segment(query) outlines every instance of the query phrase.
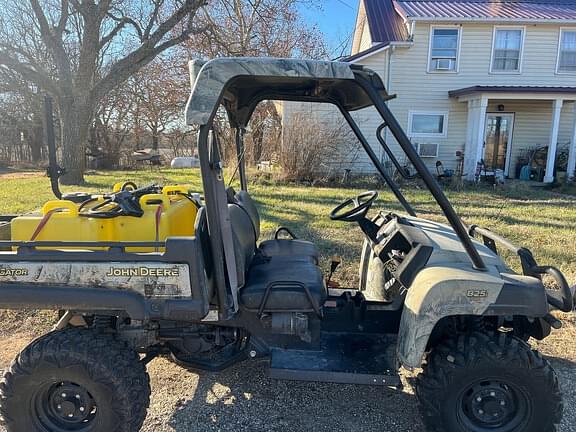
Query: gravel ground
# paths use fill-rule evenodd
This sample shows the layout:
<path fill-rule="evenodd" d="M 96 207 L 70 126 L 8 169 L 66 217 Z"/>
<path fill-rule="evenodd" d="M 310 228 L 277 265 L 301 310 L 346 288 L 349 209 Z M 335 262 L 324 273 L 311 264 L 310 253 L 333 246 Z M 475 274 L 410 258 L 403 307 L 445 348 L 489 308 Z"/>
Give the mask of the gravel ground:
<path fill-rule="evenodd" d="M 152 379 L 153 395 L 148 417 L 143 430 L 151 432 L 258 431 L 359 431 L 400 432 L 423 431 L 416 399 L 409 384 L 410 374 L 402 374 L 405 385 L 404 391 L 399 391 L 376 387 L 279 381 L 272 380 L 267 377 L 267 365 L 265 361 L 247 362 L 235 366 L 219 374 L 197 374 L 185 371 L 164 359 L 155 359 L 148 368 Z M 544 342 L 534 344 L 548 357 L 558 374 L 564 396 L 564 417 L 560 432 L 576 432 L 576 412 L 573 408 L 576 404 L 576 348 L 574 344 L 576 328 L 572 322 L 563 329 L 556 332 Z"/>
<path fill-rule="evenodd" d="M 162 357 L 151 362 L 148 368 L 151 377 L 152 397 L 147 419 L 142 430 L 146 432 L 205 432 L 209 431 L 238 432 L 242 431 L 259 432 L 286 431 L 356 431 L 403 432 L 423 431 L 416 399 L 410 386 L 411 374 L 403 372 L 404 390 L 400 391 L 377 387 L 282 381 L 270 380 L 267 375 L 267 364 L 266 360 L 245 362 L 218 374 L 207 373 L 197 374 L 182 369 Z M 564 397 L 564 417 L 560 432 L 576 432 L 576 363 L 576 327 L 573 316 L 561 317 L 568 322 L 562 330 L 554 332 L 546 341 L 534 344 L 550 361 L 558 374 Z M 0 336 L 0 366 L 6 367 L 9 359 L 29 341 L 30 335 L 15 334 Z M 0 425 L 0 432 L 6 431 Z"/>

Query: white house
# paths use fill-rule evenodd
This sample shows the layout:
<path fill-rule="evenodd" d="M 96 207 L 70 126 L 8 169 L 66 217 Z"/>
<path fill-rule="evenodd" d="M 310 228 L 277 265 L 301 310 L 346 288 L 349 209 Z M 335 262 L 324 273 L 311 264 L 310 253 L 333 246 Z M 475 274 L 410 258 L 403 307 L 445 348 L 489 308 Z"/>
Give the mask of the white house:
<path fill-rule="evenodd" d="M 440 160 L 446 168 L 455 168 L 457 164 L 456 151 L 464 151 L 464 172 L 468 178 L 473 179 L 479 162 L 488 170 L 501 169 L 508 177 L 515 178 L 535 148 L 549 147 L 543 150 L 543 182 L 552 182 L 554 178 L 554 165 L 558 155 L 564 156 L 569 178 L 574 176 L 576 155 L 576 0 L 407 0 L 360 0 L 351 56 L 343 60 L 368 66 L 378 72 L 387 86 L 388 92 L 398 96 L 388 104 L 431 168 Z M 359 114 L 363 129 L 374 130 L 379 124 L 374 111 Z M 364 130 L 374 148 L 380 150 L 373 132 Z"/>

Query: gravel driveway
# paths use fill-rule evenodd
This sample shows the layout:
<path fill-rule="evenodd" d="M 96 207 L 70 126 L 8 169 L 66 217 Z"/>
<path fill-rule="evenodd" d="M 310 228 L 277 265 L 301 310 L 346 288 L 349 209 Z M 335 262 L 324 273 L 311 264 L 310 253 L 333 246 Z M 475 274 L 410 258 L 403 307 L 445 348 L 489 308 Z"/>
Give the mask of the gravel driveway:
<path fill-rule="evenodd" d="M 293 431 L 334 432 L 355 431 L 402 432 L 423 431 L 416 399 L 408 382 L 412 376 L 404 374 L 405 389 L 401 391 L 378 387 L 280 381 L 272 380 L 267 377 L 267 361 L 247 361 L 218 374 L 204 373 L 200 375 L 183 369 L 165 359 L 159 358 L 151 362 L 148 368 L 152 385 L 152 397 L 147 419 L 142 430 L 148 432 L 196 432 L 217 431 L 228 432 Z M 564 396 L 564 417 L 560 432 L 576 432 L 576 360 L 576 324 L 573 316 L 565 315 L 566 326 L 562 330 L 554 332 L 545 342 L 535 343 L 536 347 L 547 357 L 557 371 Z M 0 336 L 0 354 L 1 366 L 6 367 L 9 361 L 33 336 L 16 334 Z M 0 432 L 6 431 L 0 425 Z"/>
<path fill-rule="evenodd" d="M 416 399 L 410 386 L 406 384 L 404 392 L 377 387 L 278 381 L 267 378 L 267 365 L 265 361 L 245 362 L 219 374 L 197 374 L 185 371 L 164 359 L 155 359 L 148 367 L 152 378 L 153 395 L 148 417 L 143 430 L 151 432 L 258 431 L 364 431 L 395 432 L 423 431 Z M 538 349 L 545 353 L 558 373 L 564 396 L 565 410 L 561 432 L 576 432 L 576 413 L 572 407 L 576 406 L 576 350 L 574 346 L 576 327 L 569 325 L 565 329 L 554 333 L 546 342 L 538 343 Z M 404 376 L 404 383 L 410 380 L 410 376 Z"/>

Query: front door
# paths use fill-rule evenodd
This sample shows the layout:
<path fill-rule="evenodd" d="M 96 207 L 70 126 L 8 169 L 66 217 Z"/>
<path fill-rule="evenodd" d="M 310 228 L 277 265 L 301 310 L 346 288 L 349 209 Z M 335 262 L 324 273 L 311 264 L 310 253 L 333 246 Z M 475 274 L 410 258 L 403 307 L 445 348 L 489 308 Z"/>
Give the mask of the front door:
<path fill-rule="evenodd" d="M 509 173 L 509 164 L 512 136 L 514 118 L 514 114 L 510 113 L 488 113 L 486 120 L 486 129 L 484 153 L 484 163 L 487 171 L 502 170 L 507 177 Z"/>

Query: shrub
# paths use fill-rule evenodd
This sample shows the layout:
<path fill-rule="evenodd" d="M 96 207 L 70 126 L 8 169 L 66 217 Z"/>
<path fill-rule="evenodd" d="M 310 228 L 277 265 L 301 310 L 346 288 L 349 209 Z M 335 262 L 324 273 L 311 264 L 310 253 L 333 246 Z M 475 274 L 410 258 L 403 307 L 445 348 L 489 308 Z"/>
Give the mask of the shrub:
<path fill-rule="evenodd" d="M 305 181 L 312 182 L 322 179 L 344 174 L 346 168 L 350 167 L 358 157 L 359 151 L 359 145 L 351 130 L 345 122 L 320 122 L 302 113 L 296 113 L 291 116 L 290 122 L 284 126 L 282 140 L 279 150 L 278 161 L 280 168 L 279 174 L 282 180 L 289 181 Z"/>

